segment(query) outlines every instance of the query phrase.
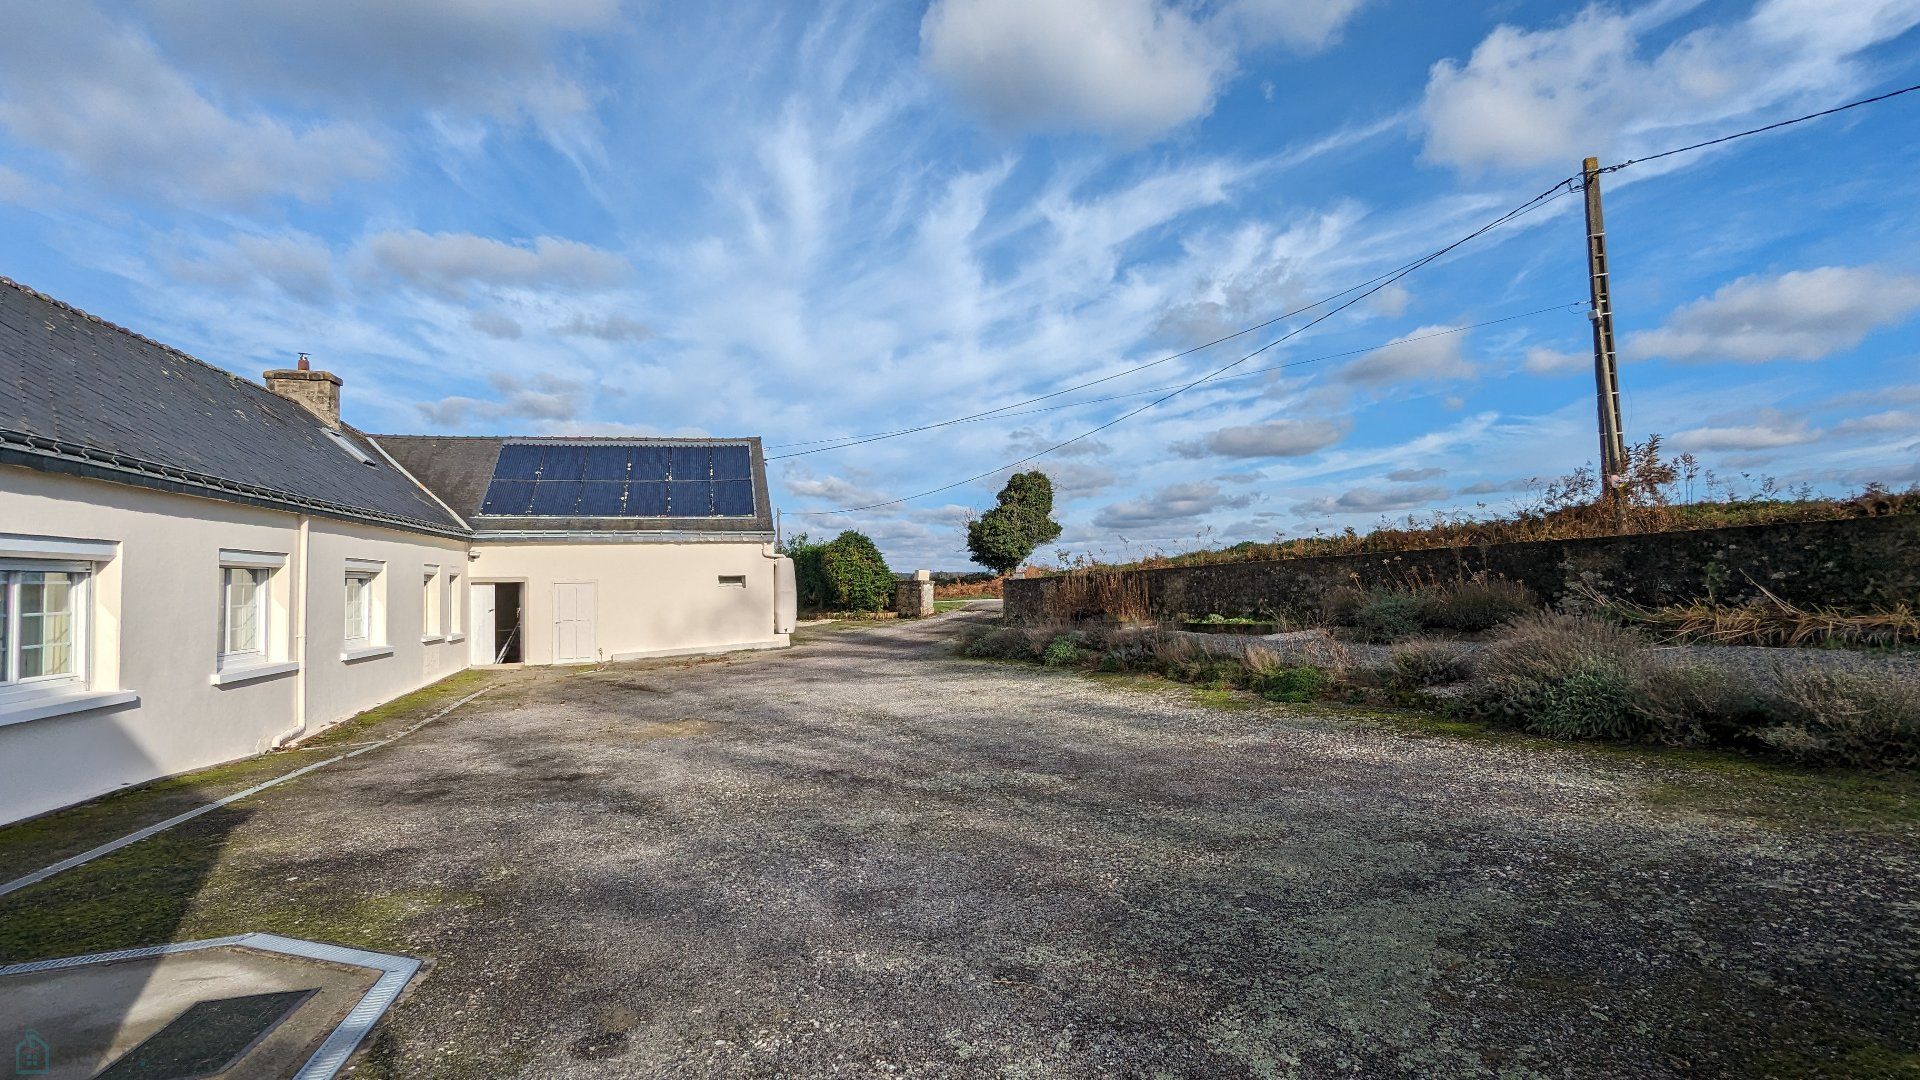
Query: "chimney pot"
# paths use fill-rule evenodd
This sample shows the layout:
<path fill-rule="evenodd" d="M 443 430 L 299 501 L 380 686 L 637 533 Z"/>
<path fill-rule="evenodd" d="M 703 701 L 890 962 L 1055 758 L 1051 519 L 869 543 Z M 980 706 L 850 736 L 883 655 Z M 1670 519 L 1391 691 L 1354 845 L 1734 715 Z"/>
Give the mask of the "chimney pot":
<path fill-rule="evenodd" d="M 340 391 L 343 381 L 331 372 L 311 370 L 307 354 L 300 354 L 297 368 L 271 370 L 264 373 L 265 386 L 272 392 L 301 406 L 317 417 L 330 428 L 338 429 L 341 425 L 340 412 Z"/>

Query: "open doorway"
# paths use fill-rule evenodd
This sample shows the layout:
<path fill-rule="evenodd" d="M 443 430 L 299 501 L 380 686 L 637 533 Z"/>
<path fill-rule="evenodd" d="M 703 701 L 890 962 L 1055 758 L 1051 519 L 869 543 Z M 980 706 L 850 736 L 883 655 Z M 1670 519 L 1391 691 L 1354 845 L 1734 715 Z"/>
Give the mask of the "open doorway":
<path fill-rule="evenodd" d="M 523 662 L 524 635 L 522 628 L 523 584 L 519 582 L 478 582 L 471 586 L 471 608 L 473 624 L 471 663 L 476 665 L 515 664 Z"/>

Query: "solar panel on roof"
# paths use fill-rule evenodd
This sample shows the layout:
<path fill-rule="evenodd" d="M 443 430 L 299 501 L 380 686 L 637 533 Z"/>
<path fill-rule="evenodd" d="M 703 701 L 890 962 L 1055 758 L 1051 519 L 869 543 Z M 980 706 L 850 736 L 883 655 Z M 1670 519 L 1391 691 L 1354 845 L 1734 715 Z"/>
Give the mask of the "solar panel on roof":
<path fill-rule="evenodd" d="M 667 517 L 712 517 L 712 483 L 706 480 L 690 481 L 674 480 L 667 485 L 669 491 Z"/>
<path fill-rule="evenodd" d="M 751 448 L 743 444 L 698 445 L 586 443 L 506 444 L 500 450 L 480 514 L 499 516 L 642 518 L 752 517 L 756 511 Z"/>
<path fill-rule="evenodd" d="M 634 481 L 665 481 L 668 477 L 671 456 L 668 447 L 657 445 L 643 445 L 632 447 L 631 472 L 630 479 Z"/>
<path fill-rule="evenodd" d="M 551 445 L 546 448 L 539 477 L 541 481 L 556 480 L 580 480 L 583 476 L 589 447 L 578 445 Z"/>
<path fill-rule="evenodd" d="M 590 481 L 624 481 L 628 479 L 628 471 L 632 448 L 625 446 L 591 446 L 586 448 L 585 460 L 582 477 Z"/>
<path fill-rule="evenodd" d="M 628 517 L 659 517 L 667 515 L 668 503 L 667 484 L 663 482 L 638 482 L 627 485 L 628 494 L 625 510 Z"/>
<path fill-rule="evenodd" d="M 533 481 L 495 479 L 489 486 L 481 511 L 485 515 L 525 515 L 532 500 L 535 486 Z"/>
<path fill-rule="evenodd" d="M 581 483 L 581 494 L 576 510 L 582 516 L 617 517 L 623 514 L 627 485 L 619 482 L 596 480 L 588 480 Z"/>
<path fill-rule="evenodd" d="M 751 457 L 749 447 L 741 445 L 723 445 L 712 447 L 712 461 L 713 477 L 716 481 L 723 480 L 750 480 L 752 475 L 751 470 Z"/>
<path fill-rule="evenodd" d="M 537 481 L 529 513 L 536 516 L 571 516 L 575 514 L 584 482 L 576 480 Z"/>
<path fill-rule="evenodd" d="M 754 495 L 752 482 L 748 480 L 715 480 L 712 485 L 714 494 L 714 505 L 713 512 L 715 516 L 751 516 L 754 512 Z"/>
<path fill-rule="evenodd" d="M 675 481 L 703 481 L 711 479 L 711 449 L 706 446 L 674 446 L 670 448 L 671 460 L 671 479 Z"/>
<path fill-rule="evenodd" d="M 532 480 L 536 478 L 542 457 L 542 447 L 510 444 L 502 447 L 496 462 L 493 476 L 494 480 Z"/>

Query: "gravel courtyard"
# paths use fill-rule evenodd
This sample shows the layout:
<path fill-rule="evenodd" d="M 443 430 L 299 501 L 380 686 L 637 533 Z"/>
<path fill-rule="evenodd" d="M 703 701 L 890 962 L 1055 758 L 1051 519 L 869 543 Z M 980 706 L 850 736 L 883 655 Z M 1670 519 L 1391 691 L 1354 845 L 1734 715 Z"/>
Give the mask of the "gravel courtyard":
<path fill-rule="evenodd" d="M 1673 795 L 1677 785 L 1730 782 L 1648 758 L 1516 741 L 1430 736 L 1386 723 L 1261 705 L 955 657 L 951 642 L 965 615 L 905 626 L 826 633 L 786 653 L 525 675 L 396 744 L 312 774 L 167 836 L 0 901 L 0 924 L 26 913 L 72 937 L 127 890 L 173 891 L 169 930 L 182 939 L 258 928 L 409 953 L 430 963 L 378 1033 L 352 1076 L 1444 1076 L 1913 1075 L 1920 1064 L 1920 849 L 1912 827 L 1846 828 L 1753 818 Z"/>

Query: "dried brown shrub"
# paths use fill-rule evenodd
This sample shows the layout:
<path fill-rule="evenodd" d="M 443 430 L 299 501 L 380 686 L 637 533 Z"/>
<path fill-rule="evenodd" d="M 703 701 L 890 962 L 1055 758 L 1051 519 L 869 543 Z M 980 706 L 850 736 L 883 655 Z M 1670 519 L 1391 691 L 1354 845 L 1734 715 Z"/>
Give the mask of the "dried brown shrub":
<path fill-rule="evenodd" d="M 1095 620 L 1129 624 L 1144 623 L 1148 618 L 1148 597 L 1146 580 L 1138 575 L 1104 568 L 1071 571 L 1061 576 L 1043 593 L 1042 610 L 1047 618 L 1067 622 Z"/>

